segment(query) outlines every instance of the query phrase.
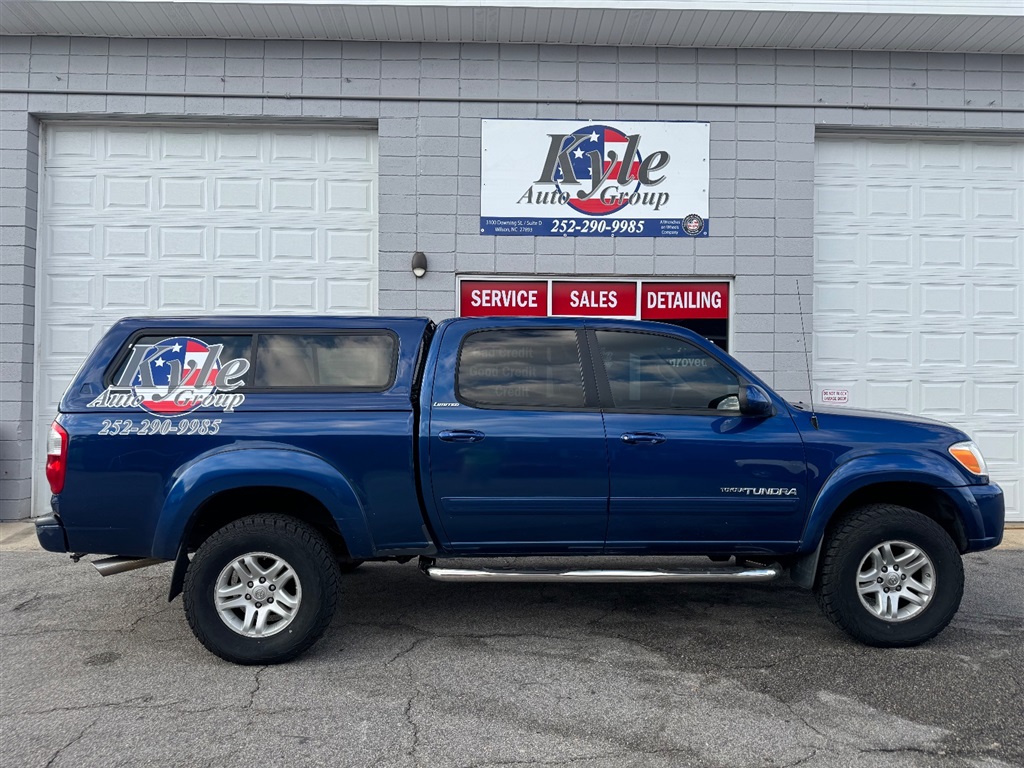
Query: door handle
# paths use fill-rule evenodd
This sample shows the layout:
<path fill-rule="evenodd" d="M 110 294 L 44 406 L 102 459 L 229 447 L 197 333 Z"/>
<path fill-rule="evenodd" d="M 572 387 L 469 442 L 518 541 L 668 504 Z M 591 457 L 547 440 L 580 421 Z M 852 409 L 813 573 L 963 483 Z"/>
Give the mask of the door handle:
<path fill-rule="evenodd" d="M 474 443 L 482 441 L 485 437 L 485 433 L 475 430 L 441 430 L 438 435 L 440 440 L 447 442 Z"/>
<path fill-rule="evenodd" d="M 622 442 L 629 444 L 635 444 L 654 445 L 664 443 L 667 439 L 663 434 L 654 432 L 628 432 L 621 435 Z"/>

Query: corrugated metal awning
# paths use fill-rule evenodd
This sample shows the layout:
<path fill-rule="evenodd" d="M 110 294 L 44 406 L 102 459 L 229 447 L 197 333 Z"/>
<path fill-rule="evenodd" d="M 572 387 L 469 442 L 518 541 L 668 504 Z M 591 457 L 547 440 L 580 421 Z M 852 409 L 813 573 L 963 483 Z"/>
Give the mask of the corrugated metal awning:
<path fill-rule="evenodd" d="M 1024 1 L 994 0 L 975 4 L 937 0 L 834 2 L 763 0 L 696 2 L 669 0 L 581 0 L 519 0 L 412 0 L 329 2 L 319 0 L 174 2 L 166 0 L 5 0 L 0 18 L 0 33 L 16 35 L 62 35 L 203 38 L 317 39 L 375 41 L 521 43 L 646 46 L 780 48 L 1015 53 L 1024 51 Z"/>

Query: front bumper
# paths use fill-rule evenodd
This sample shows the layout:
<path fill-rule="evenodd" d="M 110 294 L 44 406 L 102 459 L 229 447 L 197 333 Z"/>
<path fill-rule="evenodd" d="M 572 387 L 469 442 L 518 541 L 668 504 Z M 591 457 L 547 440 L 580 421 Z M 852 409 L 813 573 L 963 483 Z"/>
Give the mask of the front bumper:
<path fill-rule="evenodd" d="M 974 530 L 969 532 L 967 551 L 979 551 L 994 548 L 1002 542 L 1005 518 L 1005 507 L 1002 489 L 995 482 L 984 485 L 968 486 L 964 489 L 969 492 L 977 506 L 977 517 L 981 530 Z"/>
<path fill-rule="evenodd" d="M 69 548 L 63 524 L 58 516 L 50 515 L 35 519 L 36 533 L 39 542 L 43 549 L 52 552 L 68 552 Z"/>

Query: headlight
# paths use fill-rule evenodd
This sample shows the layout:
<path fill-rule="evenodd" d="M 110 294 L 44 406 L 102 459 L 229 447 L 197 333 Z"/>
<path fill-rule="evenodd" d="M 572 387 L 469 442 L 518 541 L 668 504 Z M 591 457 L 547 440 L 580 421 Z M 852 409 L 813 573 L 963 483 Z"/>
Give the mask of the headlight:
<path fill-rule="evenodd" d="M 951 455 L 960 465 L 973 474 L 983 476 L 988 474 L 987 466 L 981 451 L 973 441 L 967 441 L 951 445 L 948 450 Z"/>

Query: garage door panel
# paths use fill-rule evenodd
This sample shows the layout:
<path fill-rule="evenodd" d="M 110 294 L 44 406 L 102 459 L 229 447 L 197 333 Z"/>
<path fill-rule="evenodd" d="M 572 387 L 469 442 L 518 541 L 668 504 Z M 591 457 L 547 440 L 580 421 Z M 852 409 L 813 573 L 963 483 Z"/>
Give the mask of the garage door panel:
<path fill-rule="evenodd" d="M 820 138 L 818 143 L 816 186 L 813 376 L 816 388 L 848 389 L 852 406 L 918 414 L 946 421 L 974 436 L 985 453 L 993 478 L 1005 488 L 1009 519 L 1024 520 L 1020 494 L 1024 473 L 1024 171 L 1024 142 L 950 140 Z"/>
<path fill-rule="evenodd" d="M 1010 380 L 1001 381 L 981 381 L 973 384 L 973 404 L 974 412 L 980 417 L 999 417 L 1014 423 L 1024 424 L 1024 382 Z"/>
<path fill-rule="evenodd" d="M 61 160 L 71 160 L 96 159 L 98 146 L 97 138 L 98 132 L 97 128 L 81 127 L 66 127 L 58 133 L 53 133 L 47 143 L 44 155 L 47 160 L 48 167 L 57 166 Z"/>
<path fill-rule="evenodd" d="M 101 186 L 95 176 L 78 176 L 70 174 L 52 175 L 47 180 L 46 191 L 49 207 L 54 210 L 85 210 L 95 208 L 99 199 L 96 190 Z"/>
<path fill-rule="evenodd" d="M 965 381 L 926 381 L 920 383 L 918 399 L 920 403 L 920 414 L 926 416 L 942 420 L 962 419 L 966 418 L 968 407 L 968 388 Z"/>
<path fill-rule="evenodd" d="M 164 311 L 185 313 L 192 312 L 201 312 L 209 308 L 207 301 L 206 278 L 202 277 L 178 276 L 170 276 L 162 275 L 157 278 L 157 305 Z"/>
<path fill-rule="evenodd" d="M 346 279 L 336 278 L 326 280 L 326 311 L 332 313 L 355 314 L 366 314 L 376 288 L 373 282 L 356 278 Z"/>
<path fill-rule="evenodd" d="M 1003 284 L 988 284 L 974 282 L 972 293 L 974 316 L 981 319 L 999 319 L 1011 323 L 1020 323 L 1022 319 L 1022 293 L 1024 289 L 1021 285 Z"/>
<path fill-rule="evenodd" d="M 995 187 L 974 188 L 971 195 L 972 211 L 973 217 L 981 221 L 990 220 L 997 220 L 1008 223 L 1021 224 L 1022 218 L 1021 193 L 1019 189 L 1001 186 Z"/>
<path fill-rule="evenodd" d="M 207 261 L 207 228 L 203 226 L 168 226 L 156 225 L 152 228 L 156 231 L 155 244 L 155 253 L 157 260 L 169 266 L 176 261 L 183 261 L 185 269 L 191 269 L 195 262 Z"/>
<path fill-rule="evenodd" d="M 127 211 L 144 211 L 151 210 L 153 206 L 153 180 L 148 177 L 108 175 L 101 179 L 103 192 L 100 202 L 99 210 L 120 213 Z"/>
<path fill-rule="evenodd" d="M 36 453 L 40 452 L 57 403 L 85 355 L 113 322 L 128 314 L 299 313 L 375 314 L 377 310 L 377 134 L 357 129 L 310 127 L 223 128 L 202 126 L 46 125 L 43 136 L 43 177 L 40 210 L 38 341 L 36 348 Z M 42 476 L 36 476 L 35 513 L 43 515 L 49 495 Z"/>

